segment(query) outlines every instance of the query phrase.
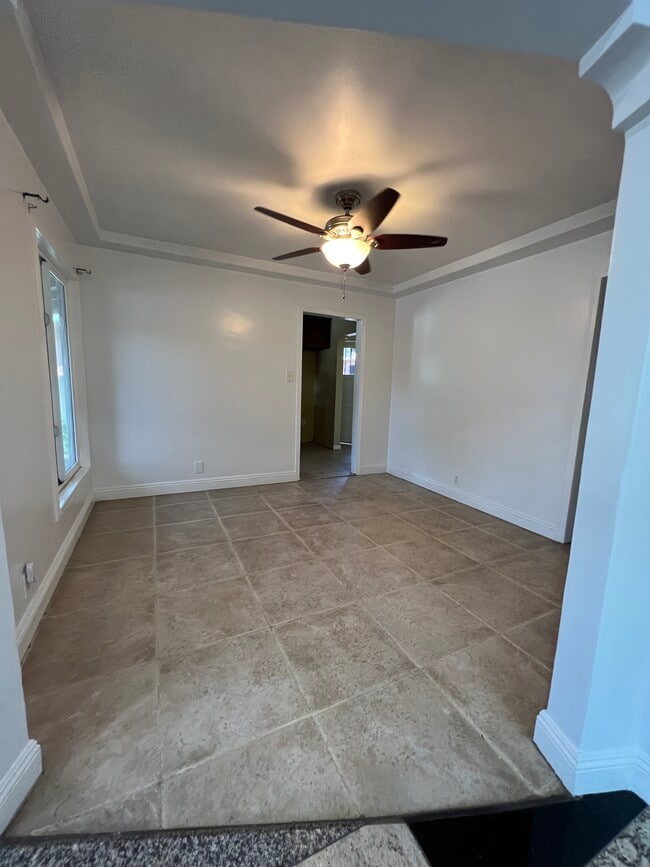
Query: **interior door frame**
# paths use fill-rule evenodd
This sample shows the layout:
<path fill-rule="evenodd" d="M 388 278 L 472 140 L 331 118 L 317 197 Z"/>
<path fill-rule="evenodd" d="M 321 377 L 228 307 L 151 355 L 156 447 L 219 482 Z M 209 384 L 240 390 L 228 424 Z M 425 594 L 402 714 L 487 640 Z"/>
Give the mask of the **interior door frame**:
<path fill-rule="evenodd" d="M 306 314 L 352 320 L 356 322 L 356 358 L 353 397 L 353 419 L 352 423 L 351 474 L 358 476 L 361 472 L 360 455 L 363 415 L 363 397 L 365 362 L 365 317 L 350 311 L 341 312 L 315 305 L 301 305 L 298 309 L 296 357 L 295 370 L 295 383 L 296 387 L 294 436 L 295 444 L 294 479 L 300 480 L 300 454 L 302 374 L 303 318 Z"/>

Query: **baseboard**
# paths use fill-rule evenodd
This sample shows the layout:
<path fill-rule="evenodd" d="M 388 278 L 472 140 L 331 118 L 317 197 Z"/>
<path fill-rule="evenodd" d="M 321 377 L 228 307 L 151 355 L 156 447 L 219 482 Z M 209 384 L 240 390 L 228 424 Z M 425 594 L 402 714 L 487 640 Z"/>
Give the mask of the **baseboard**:
<path fill-rule="evenodd" d="M 564 542 L 563 528 L 510 508 L 465 491 L 458 487 L 446 484 L 417 473 L 412 473 L 389 462 L 387 471 L 391 474 L 412 482 L 425 488 L 477 509 L 558 542 Z"/>
<path fill-rule="evenodd" d="M 34 740 L 29 739 L 21 752 L 0 781 L 0 835 L 4 832 L 37 781 L 42 771 L 42 759 L 40 745 Z"/>
<path fill-rule="evenodd" d="M 363 465 L 359 467 L 359 475 L 370 474 L 387 473 L 387 468 L 385 463 L 383 464 L 371 464 Z"/>
<path fill-rule="evenodd" d="M 640 753 L 628 747 L 596 751 L 580 751 L 562 732 L 546 710 L 538 714 L 534 736 L 534 742 L 572 795 L 578 795 L 625 790 L 633 791 L 647 802 L 650 798 L 650 758 L 647 753 Z"/>
<path fill-rule="evenodd" d="M 23 658 L 32 640 L 37 627 L 54 591 L 86 522 L 89 513 L 94 503 L 95 498 L 92 493 L 86 500 L 43 578 L 23 615 L 18 623 L 16 633 L 19 656 Z"/>
<path fill-rule="evenodd" d="M 168 482 L 148 483 L 111 487 L 97 488 L 95 494 L 97 500 L 121 499 L 135 497 L 150 496 L 225 488 L 260 485 L 296 481 L 299 477 L 298 473 L 294 471 L 281 472 L 217 477 L 197 479 L 190 479 Z"/>

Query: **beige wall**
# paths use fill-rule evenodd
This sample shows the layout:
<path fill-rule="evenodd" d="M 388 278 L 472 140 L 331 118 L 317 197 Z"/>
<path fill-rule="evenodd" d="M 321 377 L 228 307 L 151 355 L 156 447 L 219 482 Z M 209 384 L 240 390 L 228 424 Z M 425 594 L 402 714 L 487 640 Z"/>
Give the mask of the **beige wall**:
<path fill-rule="evenodd" d="M 313 441 L 314 435 L 314 385 L 317 352 L 310 350 L 303 350 L 302 357 L 302 380 L 301 403 L 301 443 L 309 443 Z"/>

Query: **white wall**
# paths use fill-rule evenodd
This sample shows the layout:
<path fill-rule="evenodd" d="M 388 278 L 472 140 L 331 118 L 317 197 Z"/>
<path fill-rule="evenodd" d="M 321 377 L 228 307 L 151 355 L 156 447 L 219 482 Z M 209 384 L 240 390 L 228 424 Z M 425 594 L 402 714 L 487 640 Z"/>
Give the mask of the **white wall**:
<path fill-rule="evenodd" d="M 601 277 L 607 272 L 612 233 L 607 233 L 397 300 L 389 457 L 389 470 L 552 538 L 563 539 L 569 500 L 580 416 L 588 365 L 595 310 Z"/>
<path fill-rule="evenodd" d="M 344 302 L 338 290 L 313 287 L 292 282 L 100 249 L 82 248 L 84 262 L 94 273 L 81 287 L 94 479 L 99 496 L 138 494 L 154 485 L 201 486 L 290 478 L 295 474 L 297 392 L 298 382 L 286 382 L 286 370 L 299 371 L 303 354 L 298 335 L 301 310 L 362 317 L 366 322 L 366 362 L 360 454 L 361 471 L 386 466 L 394 312 L 394 299 L 350 292 Z M 193 476 L 194 460 L 204 460 L 204 476 Z"/>
<path fill-rule="evenodd" d="M 77 265 L 75 245 L 53 204 L 41 204 L 29 215 L 21 197 L 21 191 L 43 192 L 43 187 L 4 117 L 0 112 L 0 299 L 2 313 L 0 317 L 0 497 L 2 504 L 13 604 L 22 650 L 54 585 L 71 541 L 82 514 L 83 504 L 93 493 L 89 474 L 78 487 L 67 507 L 58 520 L 55 511 L 56 482 L 51 408 L 35 230 L 39 229 L 56 251 L 63 264 L 72 268 Z M 84 391 L 82 363 L 83 352 L 76 332 L 72 348 L 80 393 Z M 34 560 L 38 583 L 27 591 L 23 579 L 23 565 Z M 80 317 L 73 286 L 69 300 L 69 316 L 73 325 Z"/>

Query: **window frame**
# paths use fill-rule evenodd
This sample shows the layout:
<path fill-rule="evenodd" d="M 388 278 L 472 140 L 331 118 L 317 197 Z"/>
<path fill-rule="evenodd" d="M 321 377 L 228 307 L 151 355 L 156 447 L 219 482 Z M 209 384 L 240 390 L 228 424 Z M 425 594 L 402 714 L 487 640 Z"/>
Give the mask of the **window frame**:
<path fill-rule="evenodd" d="M 50 392 L 51 414 L 55 464 L 54 468 L 59 497 L 80 470 L 82 465 L 78 418 L 76 386 L 70 327 L 68 296 L 68 282 L 51 260 L 39 250 L 39 267 L 44 317 L 44 327 Z M 71 396 L 72 423 L 75 452 L 75 462 L 66 472 L 63 448 L 63 435 L 61 419 L 61 397 L 57 371 L 56 340 L 53 330 L 53 319 L 49 278 L 50 271 L 63 287 L 63 306 L 65 333 Z"/>

